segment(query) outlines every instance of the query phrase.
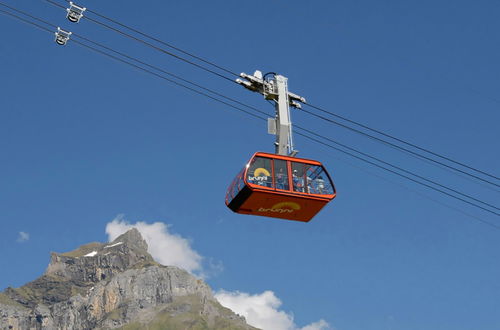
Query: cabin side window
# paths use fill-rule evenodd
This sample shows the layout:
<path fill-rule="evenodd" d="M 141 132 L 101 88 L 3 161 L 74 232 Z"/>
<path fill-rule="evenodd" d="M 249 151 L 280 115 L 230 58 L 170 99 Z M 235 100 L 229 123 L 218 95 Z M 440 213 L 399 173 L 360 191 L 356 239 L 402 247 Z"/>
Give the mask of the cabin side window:
<path fill-rule="evenodd" d="M 305 182 L 306 184 L 305 175 L 305 170 L 306 172 L 305 164 L 296 162 L 292 162 L 292 179 L 293 191 L 300 192 L 307 192 L 306 189 Z"/>
<path fill-rule="evenodd" d="M 273 187 L 272 168 L 272 160 L 268 158 L 260 157 L 255 157 L 250 164 L 247 173 L 247 181 L 251 184 L 266 187 Z"/>
<path fill-rule="evenodd" d="M 287 165 L 287 161 L 285 160 L 275 159 L 274 162 L 274 169 L 275 181 L 276 189 L 287 190 L 289 190 L 288 174 Z"/>
<path fill-rule="evenodd" d="M 244 184 L 243 178 L 245 169 L 244 167 L 237 175 L 233 180 L 226 194 L 226 203 L 229 203 L 239 192 L 242 188 L 243 188 Z"/>

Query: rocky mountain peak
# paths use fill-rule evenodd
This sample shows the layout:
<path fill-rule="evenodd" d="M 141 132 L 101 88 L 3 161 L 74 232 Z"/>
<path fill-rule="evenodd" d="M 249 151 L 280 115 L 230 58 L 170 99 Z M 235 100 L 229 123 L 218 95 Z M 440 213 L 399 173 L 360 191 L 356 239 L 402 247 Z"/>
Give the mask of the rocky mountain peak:
<path fill-rule="evenodd" d="M 158 265 L 147 251 L 148 246 L 138 230 L 134 228 L 119 236 L 112 242 L 108 244 L 98 243 L 92 243 L 84 245 L 73 251 L 65 253 L 51 253 L 51 261 L 44 275 L 55 275 L 79 283 L 93 283 L 103 280 L 128 269 L 144 267 L 150 265 Z"/>
<path fill-rule="evenodd" d="M 147 253 L 148 247 L 147 243 L 146 242 L 139 231 L 135 228 L 133 228 L 118 237 L 112 242 L 109 244 L 112 245 L 122 243 L 130 247 L 130 248 L 134 248 L 138 250 L 141 250 Z"/>
<path fill-rule="evenodd" d="M 0 330 L 49 329 L 77 330 L 92 329 L 142 329 L 148 327 L 158 329 L 255 329 L 245 323 L 245 319 L 237 315 L 217 302 L 207 284 L 178 267 L 160 265 L 156 263 L 147 251 L 148 246 L 138 230 L 134 228 L 121 235 L 112 242 L 106 244 L 96 242 L 83 245 L 73 251 L 64 253 L 51 253 L 51 259 L 46 271 L 41 277 L 19 288 L 7 288 L 4 292 L 0 292 Z"/>

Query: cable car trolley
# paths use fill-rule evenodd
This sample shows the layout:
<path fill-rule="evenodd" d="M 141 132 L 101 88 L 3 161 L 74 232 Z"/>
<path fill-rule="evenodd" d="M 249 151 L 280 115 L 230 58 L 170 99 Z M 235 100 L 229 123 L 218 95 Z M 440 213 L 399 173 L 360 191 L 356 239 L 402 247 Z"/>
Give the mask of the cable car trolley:
<path fill-rule="evenodd" d="M 80 19 L 83 17 L 83 13 L 84 13 L 86 9 L 85 7 L 81 7 L 75 4 L 71 1 L 69 2 L 70 6 L 70 7 L 66 9 L 67 13 L 66 18 L 71 22 L 75 23 L 79 23 Z"/>
<path fill-rule="evenodd" d="M 236 176 L 228 188 L 225 201 L 227 206 L 236 213 L 308 222 L 327 204 L 337 196 L 332 179 L 322 164 L 318 161 L 295 157 L 298 151 L 293 149 L 292 130 L 289 107 L 300 108 L 300 103 L 306 103 L 305 99 L 288 91 L 286 77 L 273 73 L 263 74 L 257 70 L 254 75 L 240 74 L 245 80 L 237 79 L 238 83 L 250 90 L 264 95 L 265 99 L 275 101 L 276 111 L 276 117 L 268 119 L 268 133 L 276 135 L 275 154 L 260 152 L 255 153 L 247 164 Z"/>
<path fill-rule="evenodd" d="M 64 30 L 59 27 L 58 28 L 57 32 L 55 32 L 55 42 L 59 45 L 66 45 L 69 40 L 71 35 L 72 35 L 72 32 Z"/>

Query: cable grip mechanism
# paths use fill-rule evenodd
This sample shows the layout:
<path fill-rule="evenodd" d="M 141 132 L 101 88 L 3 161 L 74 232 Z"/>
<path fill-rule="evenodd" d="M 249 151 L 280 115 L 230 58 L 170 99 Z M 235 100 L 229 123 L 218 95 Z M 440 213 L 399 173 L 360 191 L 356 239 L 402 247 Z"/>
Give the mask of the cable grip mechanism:
<path fill-rule="evenodd" d="M 69 40 L 72 33 L 72 32 L 64 30 L 59 27 L 58 28 L 57 32 L 55 32 L 55 42 L 59 45 L 66 45 Z"/>
<path fill-rule="evenodd" d="M 77 5 L 71 1 L 69 2 L 70 6 L 70 7 L 66 9 L 67 13 L 66 18 L 71 22 L 75 23 L 79 23 L 80 20 L 83 16 L 84 11 L 85 13 L 86 8 Z"/>

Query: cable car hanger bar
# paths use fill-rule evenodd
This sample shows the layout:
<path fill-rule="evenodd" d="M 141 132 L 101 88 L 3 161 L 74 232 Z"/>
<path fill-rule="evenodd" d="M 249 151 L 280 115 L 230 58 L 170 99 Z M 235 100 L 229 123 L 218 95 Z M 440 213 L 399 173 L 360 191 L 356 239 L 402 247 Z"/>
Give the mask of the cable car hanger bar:
<path fill-rule="evenodd" d="M 261 71 L 257 70 L 252 76 L 241 72 L 240 77 L 245 79 L 236 79 L 236 82 L 249 90 L 262 94 L 266 100 L 271 100 L 275 102 L 276 113 L 275 118 L 268 118 L 268 133 L 276 135 L 275 150 L 276 154 L 295 157 L 298 151 L 294 150 L 292 134 L 292 127 L 290 111 L 290 106 L 301 110 L 301 103 L 306 103 L 305 98 L 288 91 L 288 78 L 275 73 L 268 73 L 263 76 Z"/>

